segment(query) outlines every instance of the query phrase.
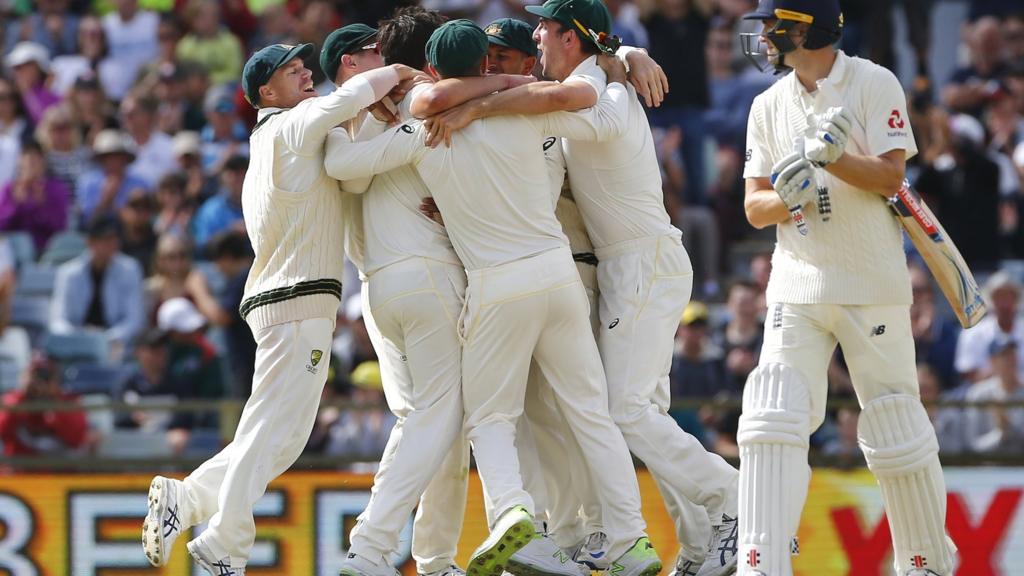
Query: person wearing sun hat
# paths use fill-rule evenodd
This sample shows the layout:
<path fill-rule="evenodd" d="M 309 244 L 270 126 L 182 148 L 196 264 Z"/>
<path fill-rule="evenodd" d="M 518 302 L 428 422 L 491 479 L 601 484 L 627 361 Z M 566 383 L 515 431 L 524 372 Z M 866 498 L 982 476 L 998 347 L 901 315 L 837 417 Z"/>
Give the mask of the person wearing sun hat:
<path fill-rule="evenodd" d="M 243 185 L 243 213 L 255 254 L 240 310 L 258 342 L 252 394 L 242 414 L 232 443 L 181 482 L 158 476 L 152 481 L 143 538 L 144 551 L 152 565 L 166 565 L 174 540 L 189 527 L 209 520 L 209 527 L 186 546 L 190 554 L 208 573 L 242 575 L 256 536 L 252 507 L 269 481 L 289 467 L 302 451 L 314 422 L 327 373 L 328 359 L 341 292 L 343 227 L 337 225 L 343 216 L 336 183 L 323 172 L 322 155 L 326 132 L 379 99 L 413 73 L 408 67 L 392 66 L 368 72 L 323 97 L 316 97 L 311 74 L 302 61 L 312 54 L 313 46 L 275 44 L 257 51 L 244 66 L 241 83 L 247 101 L 258 110 L 258 122 L 250 138 L 250 161 Z"/>
<path fill-rule="evenodd" d="M 343 136 L 328 136 L 326 163 L 328 173 L 343 181 L 413 163 L 445 216 L 446 229 L 469 277 L 464 315 L 462 369 L 467 435 L 473 443 L 490 510 L 491 533 L 470 558 L 467 574 L 498 573 L 502 570 L 575 576 L 590 568 L 576 566 L 549 538 L 535 532 L 532 500 L 522 487 L 515 450 L 515 414 L 521 413 L 529 363 L 535 352 L 541 368 L 551 371 L 559 398 L 572 397 L 565 414 L 584 451 L 602 455 L 603 462 L 588 462 L 604 504 L 603 517 L 612 534 L 608 553 L 629 576 L 654 574 L 662 567 L 644 532 L 646 526 L 639 512 L 639 492 L 627 448 L 608 413 L 600 364 L 589 321 L 587 301 L 567 241 L 553 212 L 551 192 L 543 155 L 543 141 L 549 133 L 582 139 L 612 138 L 624 129 L 620 116 L 626 107 L 625 71 L 616 59 L 602 59 L 613 81 L 595 108 L 581 112 L 496 118 L 480 122 L 455 135 L 451 148 L 424 148 L 424 129 L 419 122 L 406 123 L 370 141 L 353 143 Z M 486 68 L 487 35 L 467 20 L 453 20 L 436 29 L 425 47 L 431 72 L 440 79 L 480 76 Z M 383 575 L 394 569 L 380 561 L 361 574 Z M 510 341 L 508 333 L 523 335 Z"/>

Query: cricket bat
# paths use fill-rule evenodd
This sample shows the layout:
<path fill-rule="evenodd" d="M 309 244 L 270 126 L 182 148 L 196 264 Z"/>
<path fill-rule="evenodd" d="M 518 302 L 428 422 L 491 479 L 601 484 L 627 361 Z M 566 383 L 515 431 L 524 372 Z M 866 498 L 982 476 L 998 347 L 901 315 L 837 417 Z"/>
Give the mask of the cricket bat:
<path fill-rule="evenodd" d="M 906 179 L 899 191 L 887 201 L 902 226 L 924 260 L 964 329 L 975 326 L 986 314 L 986 306 L 977 283 L 959 251 L 942 226 L 917 192 L 912 189 Z"/>

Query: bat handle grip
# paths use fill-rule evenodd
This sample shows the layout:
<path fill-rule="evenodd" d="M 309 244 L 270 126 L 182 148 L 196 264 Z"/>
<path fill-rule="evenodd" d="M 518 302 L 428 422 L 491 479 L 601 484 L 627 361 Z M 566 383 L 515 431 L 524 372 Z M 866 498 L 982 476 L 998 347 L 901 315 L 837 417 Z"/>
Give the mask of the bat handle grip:
<path fill-rule="evenodd" d="M 803 214 L 802 208 L 798 205 L 789 208 L 789 211 L 794 222 L 801 236 L 807 236 L 808 232 L 807 224 Z"/>

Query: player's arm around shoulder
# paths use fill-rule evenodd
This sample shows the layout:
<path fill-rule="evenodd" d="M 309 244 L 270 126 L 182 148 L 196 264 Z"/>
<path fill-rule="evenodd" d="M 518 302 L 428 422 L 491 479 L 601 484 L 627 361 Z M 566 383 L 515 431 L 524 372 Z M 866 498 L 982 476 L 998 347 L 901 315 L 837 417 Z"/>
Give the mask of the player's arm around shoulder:
<path fill-rule="evenodd" d="M 626 88 L 626 69 L 623 63 L 615 57 L 603 55 L 599 57 L 600 65 L 607 75 L 607 85 L 594 107 L 574 112 L 558 111 L 532 117 L 538 123 L 541 133 L 564 137 L 575 140 L 606 141 L 621 137 L 628 127 L 630 94 Z"/>
<path fill-rule="evenodd" d="M 475 99 L 533 82 L 535 78 L 531 76 L 527 76 L 504 74 L 496 74 L 479 77 L 447 78 L 434 83 L 416 94 L 410 105 L 410 111 L 413 116 L 421 119 L 438 114 Z"/>
<path fill-rule="evenodd" d="M 370 177 L 415 162 L 424 148 L 423 141 L 423 131 L 418 121 L 410 121 L 391 129 L 365 142 L 353 142 L 347 132 L 338 128 L 328 134 L 325 147 L 324 167 L 328 175 L 335 179 L 343 181 Z"/>

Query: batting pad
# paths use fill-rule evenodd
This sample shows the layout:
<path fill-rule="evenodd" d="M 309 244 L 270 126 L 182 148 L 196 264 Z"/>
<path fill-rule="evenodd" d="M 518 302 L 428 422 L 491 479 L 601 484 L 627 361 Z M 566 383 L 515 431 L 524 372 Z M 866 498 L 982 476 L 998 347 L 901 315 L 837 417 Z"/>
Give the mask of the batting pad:
<path fill-rule="evenodd" d="M 741 460 L 739 482 L 739 543 L 738 574 L 765 574 L 769 576 L 792 576 L 791 545 L 806 498 L 810 472 L 807 461 L 810 420 L 810 395 L 800 371 L 783 364 L 770 363 L 758 367 L 748 377 L 744 391 L 743 410 L 738 429 L 738 440 Z"/>
<path fill-rule="evenodd" d="M 869 467 L 874 474 L 881 489 L 893 540 L 895 573 L 902 574 L 913 568 L 925 568 L 943 576 L 952 574 L 955 547 L 945 534 L 946 496 L 944 480 L 938 457 L 938 444 L 933 427 L 919 398 L 911 395 L 887 395 L 868 402 L 864 407 L 859 418 L 858 437 Z"/>

